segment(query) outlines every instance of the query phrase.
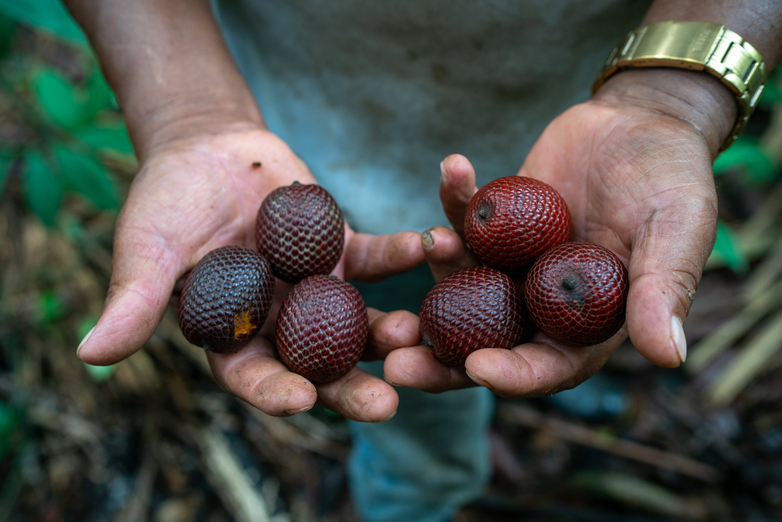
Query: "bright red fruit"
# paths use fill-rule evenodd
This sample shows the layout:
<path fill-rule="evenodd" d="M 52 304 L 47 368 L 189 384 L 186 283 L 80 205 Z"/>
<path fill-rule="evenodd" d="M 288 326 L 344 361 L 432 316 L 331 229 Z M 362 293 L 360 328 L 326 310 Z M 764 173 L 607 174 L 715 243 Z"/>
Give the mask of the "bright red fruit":
<path fill-rule="evenodd" d="M 354 286 L 334 276 L 316 275 L 304 279 L 294 286 L 282 304 L 277 320 L 276 339 L 279 356 L 288 368 L 314 382 L 323 383 L 335 380 L 349 372 L 357 363 L 365 348 L 368 335 L 368 317 L 363 298 Z"/>
<path fill-rule="evenodd" d="M 464 230 L 467 243 L 475 255 L 483 264 L 513 274 L 521 271 L 548 249 L 569 239 L 571 231 L 571 217 L 566 203 L 560 194 L 548 184 L 532 178 L 517 176 L 497 178 L 479 189 L 470 201 L 465 219 Z"/>
<path fill-rule="evenodd" d="M 342 213 L 333 197 L 322 187 L 312 184 L 305 185 L 295 182 L 291 185 L 277 188 L 266 197 L 259 208 L 256 221 L 256 239 L 258 251 L 270 260 L 276 277 L 288 282 L 295 283 L 311 275 L 320 274 L 327 275 L 336 267 L 344 247 L 344 221 Z"/>
<path fill-rule="evenodd" d="M 534 324 L 551 338 L 570 346 L 589 346 L 601 343 L 612 337 L 624 325 L 628 283 L 628 273 L 621 261 L 613 252 L 601 246 L 586 242 L 568 242 L 551 249 L 538 259 L 532 267 L 527 277 L 524 295 L 527 308 Z"/>
<path fill-rule="evenodd" d="M 448 366 L 463 367 L 466 359 L 472 352 L 484 348 L 511 348 L 520 342 L 524 324 L 523 298 L 515 282 L 507 275 L 495 269 L 481 266 L 464 269 L 449 275 L 433 287 L 424 299 L 419 316 L 421 333 L 425 344 L 431 347 L 436 358 Z"/>

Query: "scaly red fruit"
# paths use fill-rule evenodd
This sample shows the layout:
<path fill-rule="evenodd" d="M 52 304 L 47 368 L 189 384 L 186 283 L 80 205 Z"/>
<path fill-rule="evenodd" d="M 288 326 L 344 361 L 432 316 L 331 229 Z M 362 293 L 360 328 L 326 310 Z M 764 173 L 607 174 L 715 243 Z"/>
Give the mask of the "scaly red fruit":
<path fill-rule="evenodd" d="M 548 184 L 532 178 L 517 176 L 510 176 L 497 179 L 485 185 L 471 198 L 465 219 L 464 230 L 467 243 L 478 259 L 485 265 L 513 274 L 521 272 L 546 250 L 569 239 L 571 231 L 571 217 L 566 203 L 560 194 Z"/>
<path fill-rule="evenodd" d="M 269 261 L 254 251 L 238 246 L 226 246 L 211 251 L 198 262 L 188 277 L 181 295 L 179 311 L 179 325 L 186 339 L 193 344 L 218 353 L 232 353 L 243 347 L 256 333 L 266 320 L 270 310 L 274 292 L 275 282 Z"/>
<path fill-rule="evenodd" d="M 327 275 L 336 267 L 344 247 L 344 221 L 342 213 L 333 197 L 323 188 L 315 184 L 305 185 L 295 182 L 292 185 L 275 189 L 263 201 L 258 212 L 256 222 L 256 239 L 258 251 L 269 259 L 277 277 L 293 284 L 311 275 L 320 274 Z"/>
<path fill-rule="evenodd" d="M 626 303 L 629 283 L 627 270 L 619 258 L 611 251 L 599 245 L 586 242 L 568 242 L 553 248 L 538 259 L 529 271 L 524 292 L 526 305 L 533 323 L 551 338 L 570 346 L 590 346 L 604 342 L 617 333 L 624 323 Z"/>
<path fill-rule="evenodd" d="M 460 270 L 446 277 L 432 288 L 425 298 L 419 314 L 421 332 L 424 343 L 432 348 L 435 357 L 448 366 L 463 367 L 466 359 L 474 351 L 485 348 L 512 348 L 520 341 L 524 325 L 523 297 L 514 281 L 507 275 L 493 268 L 480 266 Z"/>
<path fill-rule="evenodd" d="M 279 357 L 290 370 L 303 376 L 313 382 L 322 383 L 333 381 L 348 373 L 357 363 L 364 351 L 368 335 L 368 316 L 362 296 L 354 286 L 334 276 L 315 275 L 304 279 L 294 286 L 282 304 L 277 320 L 276 340 Z"/>

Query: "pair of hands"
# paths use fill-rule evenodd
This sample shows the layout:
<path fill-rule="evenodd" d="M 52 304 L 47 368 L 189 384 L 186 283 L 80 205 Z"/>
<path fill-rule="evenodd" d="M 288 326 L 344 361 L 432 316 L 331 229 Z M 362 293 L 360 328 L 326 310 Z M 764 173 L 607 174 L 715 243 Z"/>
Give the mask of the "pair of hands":
<path fill-rule="evenodd" d="M 597 242 L 616 252 L 629 268 L 630 280 L 626 327 L 608 342 L 588 348 L 569 348 L 537 332 L 530 342 L 509 350 L 483 349 L 467 358 L 466 372 L 444 367 L 421 342 L 416 315 L 404 311 L 384 312 L 369 308 L 370 334 L 365 360 L 384 359 L 386 382 L 357 369 L 335 382 L 317 386 L 287 370 L 276 357 L 272 343 L 275 308 L 259 336 L 235 355 L 207 354 L 215 376 L 226 390 L 271 415 L 289 415 L 308 410 L 317 402 L 353 420 L 376 422 L 392 417 L 399 401 L 391 383 L 436 392 L 480 384 L 505 397 L 539 396 L 574 387 L 597 371 L 628 334 L 639 352 L 655 364 L 674 368 L 687 356 L 682 326 L 716 234 L 716 195 L 710 171 L 715 147 L 694 125 L 661 110 L 608 94 L 572 108 L 549 124 L 518 173 L 543 180 L 558 189 L 568 203 L 574 221 L 573 239 Z M 260 201 L 274 188 L 294 182 L 315 183 L 306 166 L 275 136 L 259 126 L 238 123 L 215 132 L 196 133 L 158 145 L 146 155 L 117 222 L 111 283 L 104 311 L 95 329 L 81 344 L 77 355 L 88 364 L 111 365 L 136 352 L 152 335 L 184 275 L 210 250 L 229 243 L 254 248 L 254 221 Z M 462 223 L 468 201 L 476 189 L 473 168 L 464 156 L 449 156 L 442 164 L 440 196 L 453 229 L 438 226 L 421 234 L 409 232 L 377 236 L 355 233 L 347 227 L 345 252 L 334 273 L 345 279 L 373 281 L 401 273 L 427 260 L 437 280 L 458 269 L 477 264 L 462 240 Z M 289 287 L 279 282 L 275 301 L 277 308 Z"/>

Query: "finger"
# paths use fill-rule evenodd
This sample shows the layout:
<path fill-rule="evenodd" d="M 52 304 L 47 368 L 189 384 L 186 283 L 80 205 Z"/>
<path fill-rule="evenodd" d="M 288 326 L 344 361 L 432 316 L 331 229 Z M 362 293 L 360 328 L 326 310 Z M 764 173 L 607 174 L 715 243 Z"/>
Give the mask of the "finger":
<path fill-rule="evenodd" d="M 424 256 L 419 234 L 411 231 L 385 235 L 352 234 L 347 243 L 346 248 L 340 263 L 344 271 L 344 279 L 371 282 L 382 280 L 394 275 L 406 272 L 424 262 Z"/>
<path fill-rule="evenodd" d="M 380 422 L 390 419 L 396 412 L 399 400 L 397 393 L 388 383 L 356 367 L 343 377 L 331 383 L 317 385 L 319 403 L 327 408 L 339 413 L 348 419 L 361 422 Z"/>
<path fill-rule="evenodd" d="M 598 371 L 626 336 L 625 329 L 608 341 L 596 346 L 584 348 L 575 348 L 565 347 L 552 342 L 538 342 L 521 345 L 510 350 L 490 348 L 474 351 L 465 362 L 466 373 L 474 382 L 488 388 L 498 395 L 510 399 L 544 396 L 575 387 Z"/>
<path fill-rule="evenodd" d="M 458 270 L 480 264 L 455 231 L 442 226 L 435 226 L 421 233 L 421 242 L 424 253 L 432 272 L 435 282 L 439 282 L 446 276 Z"/>
<path fill-rule="evenodd" d="M 219 383 L 230 393 L 243 400 L 267 414 L 275 416 L 286 416 L 307 411 L 313 407 L 318 397 L 315 386 L 307 379 L 290 371 L 278 360 L 274 357 L 274 350 L 266 339 L 256 336 L 250 343 L 237 353 L 231 354 L 217 354 L 213 352 L 207 352 L 208 359 L 213 372 Z"/>
<path fill-rule="evenodd" d="M 475 172 L 470 162 L 463 156 L 456 154 L 447 157 L 441 164 L 440 198 L 446 215 L 453 228 L 459 236 L 464 237 L 464 223 L 467 207 L 470 200 L 477 190 L 475 182 Z"/>
<path fill-rule="evenodd" d="M 384 363 L 384 378 L 393 385 L 409 387 L 433 393 L 438 393 L 450 390 L 475 386 L 475 383 L 468 378 L 463 369 L 451 368 L 434 358 L 432 350 L 424 346 L 419 345 L 395 350 L 388 354 Z"/>
<path fill-rule="evenodd" d="M 76 355 L 87 363 L 93 365 L 110 365 L 123 360 L 138 350 L 151 337 L 165 312 L 175 282 L 179 276 L 177 269 L 181 262 L 165 241 L 157 236 L 153 231 L 136 231 L 132 234 L 118 233 L 115 241 L 111 280 L 104 308 L 96 326 L 81 342 Z"/>
<path fill-rule="evenodd" d="M 699 197 L 691 193 L 656 213 L 646 224 L 633 245 L 629 268 L 630 287 L 627 304 L 627 322 L 632 343 L 642 355 L 655 364 L 666 367 L 675 367 L 686 360 L 687 346 L 682 324 L 688 313 L 705 264 L 714 244 L 717 218 L 716 199 L 708 190 L 704 190 Z"/>
<path fill-rule="evenodd" d="M 369 322 L 369 332 L 367 348 L 362 359 L 370 361 L 384 358 L 396 348 L 417 345 L 421 339 L 418 316 L 408 311 L 397 311 L 389 313 L 382 312 L 373 308 L 368 308 Z"/>

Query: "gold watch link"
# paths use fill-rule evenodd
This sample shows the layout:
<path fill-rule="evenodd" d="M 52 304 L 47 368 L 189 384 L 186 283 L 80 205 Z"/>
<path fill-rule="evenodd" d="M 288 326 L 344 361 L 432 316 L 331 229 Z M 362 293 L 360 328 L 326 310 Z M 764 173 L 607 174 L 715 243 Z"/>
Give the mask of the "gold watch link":
<path fill-rule="evenodd" d="M 611 53 L 592 89 L 593 93 L 613 74 L 627 68 L 652 67 L 674 67 L 707 72 L 718 78 L 737 97 L 738 117 L 730 135 L 721 146 L 720 151 L 727 149 L 736 139 L 746 125 L 763 91 L 766 80 L 765 63 L 756 49 L 739 35 L 719 24 L 700 22 L 681 22 L 667 21 L 654 23 L 630 32 Z"/>

